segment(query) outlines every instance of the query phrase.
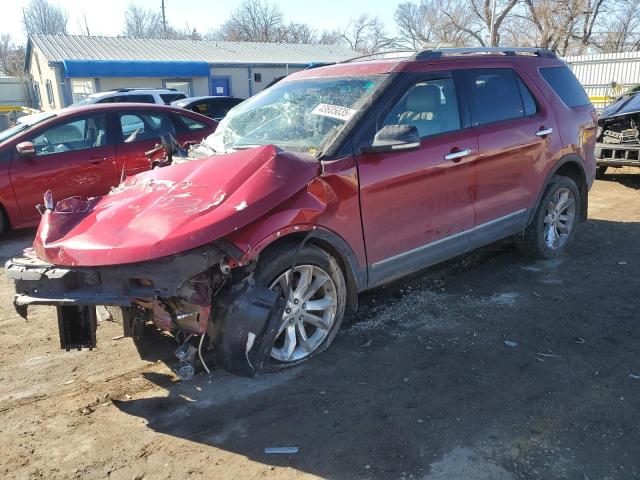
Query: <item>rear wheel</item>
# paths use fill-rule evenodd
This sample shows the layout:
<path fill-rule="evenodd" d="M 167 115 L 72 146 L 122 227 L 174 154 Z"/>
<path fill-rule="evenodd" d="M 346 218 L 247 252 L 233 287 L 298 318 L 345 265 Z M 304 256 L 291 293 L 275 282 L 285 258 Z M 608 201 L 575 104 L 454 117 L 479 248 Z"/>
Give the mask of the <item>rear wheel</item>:
<path fill-rule="evenodd" d="M 2 235 L 8 232 L 9 230 L 9 223 L 7 215 L 3 207 L 0 204 L 0 235 Z"/>
<path fill-rule="evenodd" d="M 572 179 L 562 176 L 554 176 L 549 184 L 530 225 L 521 233 L 514 237 L 517 248 L 525 254 L 541 258 L 553 258 L 565 252 L 573 241 L 575 234 L 575 228 L 580 217 L 580 194 L 578 188 Z"/>
<path fill-rule="evenodd" d="M 312 245 L 303 247 L 297 256 L 295 269 L 291 269 L 296 247 L 293 243 L 291 246 L 268 252 L 261 257 L 256 272 L 256 279 L 287 300 L 285 309 L 271 353 L 268 369 L 275 369 L 298 364 L 325 350 L 333 341 L 342 321 L 346 303 L 346 286 L 343 274 L 335 259 L 323 250 Z M 291 292 L 287 297 L 291 281 Z"/>
<path fill-rule="evenodd" d="M 608 168 L 608 166 L 604 165 L 606 166 L 598 166 L 596 170 L 596 178 L 598 179 L 602 179 L 604 176 Z"/>

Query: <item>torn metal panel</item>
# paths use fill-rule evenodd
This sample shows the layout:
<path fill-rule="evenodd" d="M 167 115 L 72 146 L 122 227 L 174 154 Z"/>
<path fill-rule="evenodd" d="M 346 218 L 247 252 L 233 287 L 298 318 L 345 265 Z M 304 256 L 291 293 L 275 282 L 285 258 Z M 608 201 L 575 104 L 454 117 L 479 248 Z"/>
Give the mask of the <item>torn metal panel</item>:
<path fill-rule="evenodd" d="M 214 351 L 216 364 L 232 373 L 244 376 L 253 377 L 262 371 L 269 357 L 271 349 L 276 337 L 279 324 L 281 323 L 286 301 L 265 286 L 256 284 L 251 275 L 220 295 L 213 306 L 214 318 L 210 323 L 208 331 Z"/>
<path fill-rule="evenodd" d="M 130 177 L 108 195 L 81 203 L 80 199 L 59 201 L 55 209 L 44 212 L 33 247 L 39 258 L 57 265 L 71 266 L 76 265 L 91 266 L 124 264 L 161 258 L 195 248 L 222 237 L 252 222 L 288 199 L 312 180 L 319 172 L 319 163 L 313 156 L 285 152 L 271 145 L 157 169 Z"/>

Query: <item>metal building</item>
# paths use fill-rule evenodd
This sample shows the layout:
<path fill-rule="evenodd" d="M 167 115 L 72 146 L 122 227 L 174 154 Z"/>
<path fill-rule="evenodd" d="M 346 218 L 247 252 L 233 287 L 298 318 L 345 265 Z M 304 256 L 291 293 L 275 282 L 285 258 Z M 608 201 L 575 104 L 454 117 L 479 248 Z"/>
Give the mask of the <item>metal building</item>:
<path fill-rule="evenodd" d="M 30 35 L 27 44 L 25 69 L 31 76 L 39 109 L 47 110 L 64 107 L 92 93 L 126 87 L 141 88 L 175 88 L 184 92 L 189 96 L 212 95 L 229 95 L 245 98 L 257 93 L 274 79 L 304 68 L 314 63 L 331 63 L 354 57 L 357 53 L 346 47 L 334 45 L 268 43 L 149 39 L 117 37 L 62 35 Z"/>
<path fill-rule="evenodd" d="M 571 66 L 574 73 L 585 89 L 595 107 L 602 107 L 621 95 L 633 86 L 640 84 L 640 52 L 623 52 L 625 53 L 602 54 L 567 57 L 563 59 Z"/>

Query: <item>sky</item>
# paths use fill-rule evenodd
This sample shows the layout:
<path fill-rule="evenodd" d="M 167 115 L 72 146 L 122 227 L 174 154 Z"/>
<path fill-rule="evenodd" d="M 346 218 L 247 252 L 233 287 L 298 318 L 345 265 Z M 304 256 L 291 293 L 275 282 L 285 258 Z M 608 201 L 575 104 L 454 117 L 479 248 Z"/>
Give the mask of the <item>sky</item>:
<path fill-rule="evenodd" d="M 387 25 L 390 33 L 394 33 L 393 13 L 400 0 L 305 0 L 271 0 L 283 11 L 285 20 L 310 24 L 315 30 L 334 29 L 347 24 L 350 18 L 366 13 L 379 16 Z M 69 13 L 68 31 L 72 34 L 80 34 L 80 22 L 84 22 L 85 14 L 91 35 L 117 35 L 121 33 L 124 25 L 124 13 L 131 0 L 52 0 L 63 8 Z M 231 12 L 240 4 L 242 0 L 165 0 L 165 6 L 168 23 L 179 29 L 187 27 L 194 28 L 203 33 L 222 24 Z M 26 36 L 22 24 L 22 9 L 28 4 L 28 0 L 4 0 L 2 7 L 3 20 L 0 33 L 9 33 L 16 39 L 16 43 L 22 44 L 26 42 Z M 161 0 L 137 0 L 133 2 L 147 9 L 160 9 Z"/>

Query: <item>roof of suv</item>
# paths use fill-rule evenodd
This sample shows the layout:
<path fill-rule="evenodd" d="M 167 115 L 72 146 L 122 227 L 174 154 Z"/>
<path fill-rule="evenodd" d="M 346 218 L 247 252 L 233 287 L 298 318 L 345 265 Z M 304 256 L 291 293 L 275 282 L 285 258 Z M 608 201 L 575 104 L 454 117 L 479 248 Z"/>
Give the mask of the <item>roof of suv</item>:
<path fill-rule="evenodd" d="M 529 63 L 533 61 L 539 64 L 564 64 L 553 52 L 544 49 L 515 47 L 511 48 L 494 47 L 488 48 L 451 48 L 416 51 L 412 50 L 383 52 L 358 57 L 331 65 L 308 70 L 303 70 L 290 75 L 284 80 L 316 77 L 321 76 L 382 74 L 395 72 L 410 71 L 417 65 L 431 64 L 460 63 L 481 65 L 487 62 L 504 61 Z"/>
<path fill-rule="evenodd" d="M 169 111 L 183 115 L 185 114 L 185 110 L 174 106 L 148 103 L 140 103 L 114 103 L 92 104 L 84 105 L 71 108 L 68 107 L 57 111 L 55 116 L 62 117 L 70 115 L 74 115 L 80 112 L 86 112 L 110 110 L 120 111 L 127 110 L 137 110 L 162 111 Z M 211 120 L 209 118 L 198 114 L 196 114 L 208 120 Z M 187 111 L 189 116 L 195 113 Z"/>

